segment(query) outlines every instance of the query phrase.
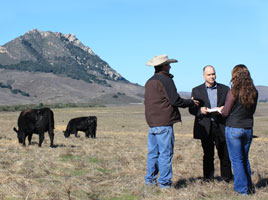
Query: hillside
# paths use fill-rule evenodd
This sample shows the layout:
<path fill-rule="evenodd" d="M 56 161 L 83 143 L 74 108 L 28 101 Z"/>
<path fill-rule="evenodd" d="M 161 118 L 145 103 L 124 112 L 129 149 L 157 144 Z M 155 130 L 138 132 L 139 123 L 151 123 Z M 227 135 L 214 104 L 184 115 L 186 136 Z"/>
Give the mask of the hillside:
<path fill-rule="evenodd" d="M 144 88 L 138 85 L 131 83 L 110 67 L 108 63 L 104 61 L 89 48 L 76 38 L 74 34 L 65 34 L 49 31 L 45 32 L 34 29 L 0 47 L 0 94 L 1 96 L 0 105 L 26 104 L 33 103 L 82 103 L 102 100 L 105 104 L 109 102 L 112 95 L 114 101 L 119 103 L 142 102 L 143 96 Z"/>
<path fill-rule="evenodd" d="M 268 87 L 266 86 L 256 86 L 257 89 L 259 94 L 258 100 L 264 102 L 268 102 Z"/>

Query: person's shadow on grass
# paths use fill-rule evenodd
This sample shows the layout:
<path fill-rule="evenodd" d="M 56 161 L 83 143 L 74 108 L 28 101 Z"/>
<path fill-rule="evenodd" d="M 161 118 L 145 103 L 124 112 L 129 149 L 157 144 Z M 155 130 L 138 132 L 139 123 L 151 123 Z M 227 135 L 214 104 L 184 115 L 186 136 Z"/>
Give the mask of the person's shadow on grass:
<path fill-rule="evenodd" d="M 194 177 L 187 179 L 180 179 L 176 182 L 175 183 L 174 188 L 176 189 L 185 188 L 189 185 L 195 183 L 195 182 L 200 180 L 201 181 L 204 183 L 212 182 L 216 181 L 220 182 L 225 181 L 219 176 L 217 176 L 210 180 L 204 180 L 204 178 L 202 177 L 198 177 L 192 178 Z"/>
<path fill-rule="evenodd" d="M 268 178 L 262 178 L 264 179 L 260 179 L 255 185 L 256 188 L 260 188 L 267 187 L 268 185 Z"/>

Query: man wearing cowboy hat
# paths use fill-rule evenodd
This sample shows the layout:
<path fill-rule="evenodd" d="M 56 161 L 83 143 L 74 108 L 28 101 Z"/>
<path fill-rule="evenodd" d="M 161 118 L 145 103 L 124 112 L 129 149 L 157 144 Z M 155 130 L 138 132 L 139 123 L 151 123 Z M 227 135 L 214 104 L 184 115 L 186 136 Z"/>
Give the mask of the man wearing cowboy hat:
<path fill-rule="evenodd" d="M 173 124 L 181 121 L 181 116 L 178 107 L 190 107 L 199 105 L 198 101 L 191 99 L 185 99 L 181 98 L 172 79 L 174 77 L 169 72 L 171 63 L 179 62 L 174 59 L 168 59 L 167 55 L 154 56 L 155 57 L 147 62 L 146 64 L 155 68 L 155 74 L 146 82 L 144 100 L 146 121 L 150 128 L 148 136 L 148 145 L 147 168 L 147 173 L 145 177 L 145 181 L 146 185 L 157 185 L 157 179 L 158 171 L 160 175 L 158 179 L 158 183 L 161 188 L 171 188 L 172 170 L 172 166 L 174 139 Z"/>

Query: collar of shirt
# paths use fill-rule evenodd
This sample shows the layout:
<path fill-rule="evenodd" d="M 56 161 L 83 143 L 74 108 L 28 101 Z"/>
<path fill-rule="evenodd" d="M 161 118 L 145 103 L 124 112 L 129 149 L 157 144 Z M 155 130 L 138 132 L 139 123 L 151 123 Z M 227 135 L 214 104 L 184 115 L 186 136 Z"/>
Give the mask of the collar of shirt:
<path fill-rule="evenodd" d="M 215 81 L 215 84 L 211 87 L 210 87 L 205 84 L 206 88 L 209 89 L 214 90 L 212 89 L 217 89 L 217 83 Z"/>

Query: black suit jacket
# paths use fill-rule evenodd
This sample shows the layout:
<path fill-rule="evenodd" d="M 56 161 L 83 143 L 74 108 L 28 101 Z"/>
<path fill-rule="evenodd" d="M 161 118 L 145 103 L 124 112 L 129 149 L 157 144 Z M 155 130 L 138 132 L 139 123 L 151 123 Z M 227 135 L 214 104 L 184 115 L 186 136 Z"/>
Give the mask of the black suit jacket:
<path fill-rule="evenodd" d="M 206 107 L 211 108 L 209 100 L 205 83 L 202 84 L 192 89 L 192 93 L 191 96 L 195 99 L 200 101 L 200 106 L 196 107 L 189 108 L 189 112 L 193 115 L 195 115 L 194 127 L 193 130 L 194 138 L 197 139 L 204 139 L 209 135 L 211 126 L 211 114 L 203 115 L 201 113 L 201 107 Z M 226 96 L 229 90 L 229 87 L 225 85 L 217 83 L 217 107 L 224 106 L 225 102 Z M 217 122 L 220 128 L 220 132 L 218 133 L 222 139 L 223 140 L 225 140 L 224 131 L 225 133 L 225 118 L 224 118 L 220 115 L 216 115 L 216 124 Z"/>

